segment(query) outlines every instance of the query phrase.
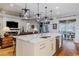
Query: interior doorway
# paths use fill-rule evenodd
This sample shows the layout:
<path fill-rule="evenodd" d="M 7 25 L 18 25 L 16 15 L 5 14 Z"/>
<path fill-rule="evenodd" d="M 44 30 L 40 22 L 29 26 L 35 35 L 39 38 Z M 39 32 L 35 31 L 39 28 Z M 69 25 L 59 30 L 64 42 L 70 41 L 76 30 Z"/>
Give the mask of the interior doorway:
<path fill-rule="evenodd" d="M 63 20 L 59 21 L 59 32 L 62 36 L 64 40 L 69 40 L 73 41 L 75 37 L 75 25 L 76 19 L 71 19 L 69 20 Z"/>

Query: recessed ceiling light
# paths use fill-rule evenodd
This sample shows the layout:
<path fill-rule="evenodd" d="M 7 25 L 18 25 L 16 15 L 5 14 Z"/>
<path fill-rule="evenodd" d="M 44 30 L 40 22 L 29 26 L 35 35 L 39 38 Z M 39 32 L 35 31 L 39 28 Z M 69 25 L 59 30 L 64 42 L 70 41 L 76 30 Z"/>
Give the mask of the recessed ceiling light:
<path fill-rule="evenodd" d="M 60 7 L 56 6 L 56 10 L 60 9 L 58 8 Z"/>

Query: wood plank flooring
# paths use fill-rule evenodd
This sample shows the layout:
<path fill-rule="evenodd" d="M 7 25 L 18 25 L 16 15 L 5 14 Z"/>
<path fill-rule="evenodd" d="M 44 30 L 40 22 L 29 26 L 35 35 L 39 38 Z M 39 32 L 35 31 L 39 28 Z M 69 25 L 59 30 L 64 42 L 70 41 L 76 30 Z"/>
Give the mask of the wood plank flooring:
<path fill-rule="evenodd" d="M 63 49 L 60 49 L 59 52 L 55 53 L 54 57 L 55 56 L 79 56 L 79 54 L 76 53 L 79 52 L 78 50 L 77 52 L 75 45 L 73 41 L 64 40 L 63 43 Z M 14 52 L 13 54 L 14 49 L 13 45 L 12 47 L 1 49 L 0 50 L 0 56 L 15 56 Z"/>
<path fill-rule="evenodd" d="M 76 50 L 78 49 L 75 49 L 79 47 L 76 47 L 73 41 L 65 40 L 63 42 L 63 49 L 59 50 L 60 51 L 53 56 L 79 56 L 79 54 L 77 52 L 79 52 L 79 51 Z"/>
<path fill-rule="evenodd" d="M 13 47 L 3 48 L 5 49 L 0 49 L 0 56 L 15 56 L 14 52 L 13 54 L 14 50 L 14 47 L 12 46 Z"/>

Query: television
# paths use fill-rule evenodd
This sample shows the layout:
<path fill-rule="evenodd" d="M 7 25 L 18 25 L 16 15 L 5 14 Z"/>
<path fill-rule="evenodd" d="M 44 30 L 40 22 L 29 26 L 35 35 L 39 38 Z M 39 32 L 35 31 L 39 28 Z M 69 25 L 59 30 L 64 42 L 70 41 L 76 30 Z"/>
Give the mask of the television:
<path fill-rule="evenodd" d="M 12 28 L 18 28 L 18 22 L 11 21 L 7 21 L 6 24 L 7 27 Z"/>

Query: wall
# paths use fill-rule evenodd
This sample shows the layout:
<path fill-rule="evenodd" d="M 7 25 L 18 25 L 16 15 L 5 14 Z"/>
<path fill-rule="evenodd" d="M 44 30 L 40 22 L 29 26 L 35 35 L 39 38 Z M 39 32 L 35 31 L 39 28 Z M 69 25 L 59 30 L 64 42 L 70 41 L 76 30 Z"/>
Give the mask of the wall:
<path fill-rule="evenodd" d="M 3 18 L 4 17 L 0 16 L 0 35 L 2 35 L 2 27 L 3 29 L 2 25 L 3 26 L 2 22 L 4 21 L 2 20 Z"/>
<path fill-rule="evenodd" d="M 13 21 L 18 22 L 18 28 L 20 28 L 20 18 L 18 17 L 13 16 L 4 14 L 0 14 L 0 33 L 3 37 L 4 33 L 3 28 L 6 27 L 6 21 Z M 12 29 L 11 31 L 13 31 Z"/>
<path fill-rule="evenodd" d="M 31 29 L 31 25 L 34 25 L 38 30 L 38 24 L 34 19 L 30 19 L 28 20 L 21 20 L 21 30 L 22 32 L 22 27 L 24 27 L 24 31 L 27 32 L 28 31 L 29 32 L 33 31 Z M 27 23 L 30 23 L 29 27 L 30 26 L 29 30 L 27 24 Z"/>
<path fill-rule="evenodd" d="M 25 20 L 21 20 L 20 18 L 7 15 L 1 15 L 0 13 L 0 33 L 2 34 L 3 31 L 2 30 L 3 27 L 5 27 L 6 23 L 4 22 L 9 21 L 15 21 L 19 22 L 19 27 L 21 30 L 22 32 L 22 26 L 24 26 L 24 31 L 27 32 L 27 30 L 31 31 L 33 30 L 27 29 L 27 24 L 29 21 L 30 25 L 35 25 L 35 26 L 38 30 L 38 23 L 33 19 L 28 20 L 30 21 Z M 48 27 L 50 28 L 48 28 L 50 32 L 51 33 L 55 34 L 53 33 L 57 34 L 56 33 L 58 34 L 59 26 L 60 28 L 59 21 L 60 20 L 65 20 L 72 19 L 76 19 L 76 25 L 75 23 L 76 30 L 75 31 L 76 35 L 75 33 L 76 36 L 74 41 L 77 42 L 79 42 L 79 29 L 78 31 L 79 27 L 79 16 L 70 16 L 72 17 L 60 18 L 56 19 L 55 17 L 55 19 L 50 21 L 50 25 Z M 57 23 L 57 30 L 55 29 L 56 30 L 52 29 L 54 23 Z"/>
<path fill-rule="evenodd" d="M 30 31 L 28 32 L 33 31 L 30 29 L 32 28 L 28 29 L 27 23 L 30 23 L 30 26 L 31 28 L 31 25 L 34 25 L 38 30 L 38 27 L 37 22 L 33 19 L 22 20 L 21 18 L 9 15 L 4 14 L 0 14 L 0 32 L 2 36 L 4 33 L 3 31 L 2 31 L 5 26 L 6 28 L 6 21 L 13 21 L 18 22 L 19 26 L 18 24 L 18 29 L 21 29 L 19 30 L 21 33 L 23 28 L 21 27 L 24 27 L 24 32 Z"/>
<path fill-rule="evenodd" d="M 56 23 L 58 24 L 58 20 L 56 19 L 52 19 L 54 20 L 50 20 L 50 24 L 48 26 L 49 33 L 56 34 L 54 35 L 58 34 L 58 27 L 57 25 L 57 29 L 53 29 L 53 24 Z"/>

